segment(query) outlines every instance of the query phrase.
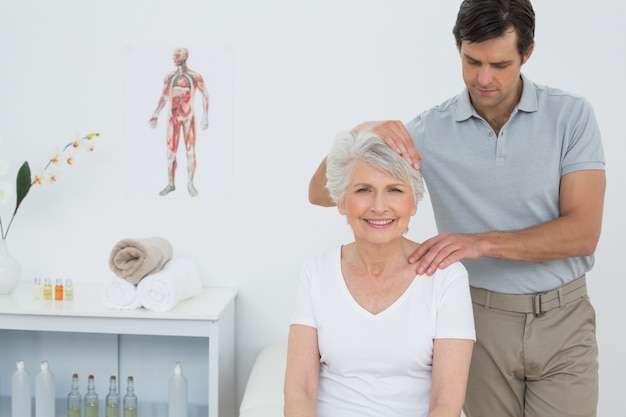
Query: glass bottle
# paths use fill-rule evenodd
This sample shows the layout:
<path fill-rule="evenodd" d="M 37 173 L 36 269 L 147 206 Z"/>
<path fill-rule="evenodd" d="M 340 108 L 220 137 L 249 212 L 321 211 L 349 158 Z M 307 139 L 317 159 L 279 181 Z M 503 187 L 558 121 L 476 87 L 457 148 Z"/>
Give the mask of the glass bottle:
<path fill-rule="evenodd" d="M 79 391 L 79 381 L 78 374 L 74 373 L 72 376 L 71 392 L 68 394 L 67 413 L 67 417 L 81 417 L 82 397 Z"/>
<path fill-rule="evenodd" d="M 137 417 L 137 398 L 134 392 L 134 381 L 133 376 L 129 376 L 127 380 L 127 391 L 123 399 L 123 417 Z"/>
<path fill-rule="evenodd" d="M 68 301 L 73 301 L 74 297 L 73 286 L 72 280 L 68 278 L 67 280 L 66 278 L 65 291 L 65 300 Z"/>
<path fill-rule="evenodd" d="M 55 296 L 55 300 L 58 301 L 62 301 L 64 292 L 63 289 L 62 280 L 57 278 L 55 288 L 54 287 Z"/>
<path fill-rule="evenodd" d="M 43 287 L 42 283 L 41 278 L 34 278 L 34 280 L 33 295 L 35 300 L 42 300 L 43 298 Z"/>
<path fill-rule="evenodd" d="M 31 417 L 31 388 L 30 375 L 25 368 L 25 364 L 23 360 L 20 360 L 16 362 L 17 368 L 12 377 L 11 405 L 12 417 Z"/>
<path fill-rule="evenodd" d="M 95 381 L 93 375 L 89 375 L 88 379 L 88 383 L 87 392 L 84 398 L 84 409 L 85 407 L 84 417 L 98 417 L 98 396 L 95 390 Z"/>
<path fill-rule="evenodd" d="M 105 399 L 105 417 L 119 417 L 119 412 L 120 398 L 117 391 L 117 381 L 115 376 L 111 376 L 110 379 L 109 392 Z"/>
<path fill-rule="evenodd" d="M 44 360 L 40 365 L 40 373 L 36 376 L 35 393 L 35 413 L 36 417 L 55 417 L 55 377 L 49 368 L 48 362 Z"/>
<path fill-rule="evenodd" d="M 50 278 L 45 278 L 44 284 L 43 291 L 44 300 L 52 300 L 52 289 L 51 282 Z"/>

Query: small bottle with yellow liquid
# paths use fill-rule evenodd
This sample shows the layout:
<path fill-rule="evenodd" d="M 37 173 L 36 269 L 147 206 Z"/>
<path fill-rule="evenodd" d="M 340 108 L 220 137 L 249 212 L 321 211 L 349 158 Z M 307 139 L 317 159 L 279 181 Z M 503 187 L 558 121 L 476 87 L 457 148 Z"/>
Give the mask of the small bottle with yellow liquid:
<path fill-rule="evenodd" d="M 50 278 L 45 278 L 43 290 L 43 299 L 46 300 L 52 300 L 52 287 Z"/>
<path fill-rule="evenodd" d="M 67 278 L 66 281 L 64 291 L 64 295 L 65 301 L 73 301 L 74 299 L 74 292 L 72 280 L 72 279 Z"/>
<path fill-rule="evenodd" d="M 41 278 L 36 277 L 38 278 L 34 278 L 33 295 L 34 300 L 42 300 L 43 298 L 43 287 L 41 279 Z"/>
<path fill-rule="evenodd" d="M 133 376 L 129 376 L 127 380 L 127 391 L 125 395 L 123 401 L 123 417 L 137 417 L 137 398 L 134 392 L 134 380 Z"/>
<path fill-rule="evenodd" d="M 78 374 L 74 373 L 72 376 L 71 390 L 68 396 L 67 413 L 67 417 L 81 417 L 82 397 L 79 391 L 79 381 Z"/>
<path fill-rule="evenodd" d="M 98 417 L 98 396 L 95 390 L 95 381 L 93 375 L 88 375 L 88 383 L 87 392 L 84 398 L 84 417 Z"/>
<path fill-rule="evenodd" d="M 110 379 L 109 392 L 105 399 L 105 417 L 119 417 L 120 402 L 120 398 L 118 394 L 117 387 L 117 381 L 115 376 L 111 376 Z"/>

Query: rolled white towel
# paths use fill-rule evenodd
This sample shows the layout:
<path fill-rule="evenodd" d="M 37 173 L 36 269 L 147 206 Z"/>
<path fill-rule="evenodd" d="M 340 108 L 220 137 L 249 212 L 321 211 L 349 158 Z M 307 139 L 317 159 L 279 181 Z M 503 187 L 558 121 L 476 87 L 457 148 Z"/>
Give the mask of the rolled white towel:
<path fill-rule="evenodd" d="M 103 303 L 109 308 L 118 309 L 136 309 L 141 307 L 141 303 L 137 295 L 137 287 L 126 279 L 116 276 L 112 276 L 105 284 L 102 296 Z"/>
<path fill-rule="evenodd" d="M 143 307 L 155 311 L 166 311 L 170 310 L 179 302 L 197 295 L 201 290 L 202 284 L 198 270 L 194 262 L 188 259 L 171 259 L 160 271 L 150 274 L 141 280 L 137 286 L 137 298 Z"/>

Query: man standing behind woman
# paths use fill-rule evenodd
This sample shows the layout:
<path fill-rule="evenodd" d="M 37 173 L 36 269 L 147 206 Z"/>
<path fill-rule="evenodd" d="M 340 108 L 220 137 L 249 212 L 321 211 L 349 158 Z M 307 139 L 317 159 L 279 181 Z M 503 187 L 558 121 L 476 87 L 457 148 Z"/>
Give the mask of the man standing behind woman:
<path fill-rule="evenodd" d="M 592 108 L 586 100 L 571 93 L 535 84 L 521 73 L 521 67 L 530 59 L 534 47 L 535 13 L 529 0 L 464 0 L 461 5 L 453 31 L 460 57 L 466 91 L 415 117 L 406 126 L 398 121 L 361 124 L 355 131 L 375 131 L 389 146 L 415 165 L 419 164 L 429 189 L 439 234 L 425 241 L 409 258 L 418 273 L 432 274 L 461 260 L 469 272 L 477 339 L 473 352 L 465 410 L 467 417 L 595 417 L 598 398 L 598 358 L 595 313 L 587 295 L 585 275 L 592 267 L 601 229 L 605 186 L 604 157 L 600 134 Z M 324 161 L 311 181 L 309 197 L 314 204 L 333 205 L 323 187 Z"/>
<path fill-rule="evenodd" d="M 418 276 L 407 259 L 420 245 L 403 236 L 424 192 L 421 174 L 376 135 L 365 132 L 356 137 L 349 133 L 339 135 L 327 159 L 327 188 L 340 213 L 345 215 L 354 235 L 354 242 L 337 247 L 310 260 L 304 266 L 289 334 L 287 368 L 285 383 L 285 416 L 353 417 L 459 417 L 464 400 L 471 354 L 475 335 L 467 272 L 459 262 L 428 276 Z"/>

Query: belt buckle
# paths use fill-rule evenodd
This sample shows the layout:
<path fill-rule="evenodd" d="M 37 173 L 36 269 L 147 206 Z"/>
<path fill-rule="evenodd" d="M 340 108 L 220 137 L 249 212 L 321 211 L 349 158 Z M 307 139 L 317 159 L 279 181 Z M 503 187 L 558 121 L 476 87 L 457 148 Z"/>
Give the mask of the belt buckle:
<path fill-rule="evenodd" d="M 542 301 L 541 297 L 546 294 L 546 292 L 542 292 L 540 293 L 536 293 L 532 295 L 533 313 L 535 317 L 542 317 L 545 313 L 546 312 L 542 310 Z"/>

